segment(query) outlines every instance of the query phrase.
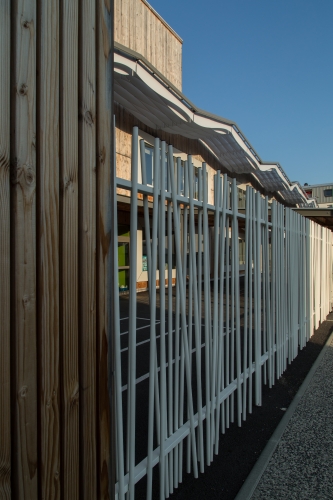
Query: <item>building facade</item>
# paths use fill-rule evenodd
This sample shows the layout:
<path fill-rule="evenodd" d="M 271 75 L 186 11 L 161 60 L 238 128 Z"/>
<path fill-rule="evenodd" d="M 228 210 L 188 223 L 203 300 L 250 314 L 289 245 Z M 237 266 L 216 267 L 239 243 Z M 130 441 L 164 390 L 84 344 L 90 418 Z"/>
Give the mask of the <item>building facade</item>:
<path fill-rule="evenodd" d="M 147 184 L 153 187 L 153 147 L 155 138 L 173 145 L 175 169 L 178 157 L 183 166 L 188 154 L 192 156 L 194 172 L 194 197 L 198 190 L 198 170 L 205 161 L 207 172 L 208 203 L 212 204 L 214 199 L 214 176 L 217 171 L 236 179 L 239 190 L 239 207 L 243 203 L 245 209 L 245 190 L 248 185 L 253 187 L 269 198 L 269 203 L 276 200 L 287 206 L 302 206 L 310 203 L 299 183 L 292 183 L 278 162 L 264 163 L 236 123 L 200 110 L 182 94 L 182 39 L 145 0 L 116 0 L 115 5 L 115 92 L 116 160 L 117 177 L 130 181 L 132 138 L 133 127 L 137 126 L 139 130 L 139 139 L 145 142 L 145 152 Z M 119 289 L 128 290 L 130 234 L 129 225 L 129 191 L 124 188 L 118 188 L 119 230 Z M 145 241 L 143 234 L 143 212 L 139 216 L 136 253 L 137 257 L 137 288 L 142 290 L 147 288 Z M 141 158 L 139 158 L 138 180 L 142 180 Z M 181 175 L 180 193 L 184 193 L 184 179 Z M 240 231 L 240 256 L 244 246 Z"/>

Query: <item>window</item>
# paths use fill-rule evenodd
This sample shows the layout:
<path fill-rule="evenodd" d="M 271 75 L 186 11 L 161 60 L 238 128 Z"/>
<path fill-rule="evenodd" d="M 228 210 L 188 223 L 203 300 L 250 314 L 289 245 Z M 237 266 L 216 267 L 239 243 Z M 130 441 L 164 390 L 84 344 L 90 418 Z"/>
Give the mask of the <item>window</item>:
<path fill-rule="evenodd" d="M 154 148 L 147 144 L 145 146 L 145 153 L 146 171 L 146 175 L 147 185 L 152 186 L 153 186 L 154 182 Z M 168 174 L 168 154 L 166 151 L 165 160 L 165 189 L 168 190 L 169 181 Z"/>
<path fill-rule="evenodd" d="M 333 190 L 331 189 L 325 189 L 324 192 L 324 197 L 332 197 L 333 193 Z"/>
<path fill-rule="evenodd" d="M 305 190 L 306 195 L 310 198 L 312 197 L 312 190 Z"/>
<path fill-rule="evenodd" d="M 246 205 L 246 192 L 244 191 L 239 188 L 237 188 L 238 194 L 238 209 L 245 209 Z"/>
<path fill-rule="evenodd" d="M 193 195 L 194 199 L 199 199 L 199 169 L 198 167 L 194 167 L 193 176 L 194 177 L 193 180 L 194 185 L 193 186 Z"/>
<path fill-rule="evenodd" d="M 153 152 L 154 152 L 153 148 L 147 145 L 145 147 L 145 152 L 146 172 L 146 177 L 147 185 L 153 186 Z"/>
<path fill-rule="evenodd" d="M 173 160 L 174 166 L 175 180 L 177 192 L 179 192 L 179 194 L 184 195 L 184 161 L 180 159 L 180 168 L 178 173 L 177 163 L 178 157 L 173 156 Z"/>

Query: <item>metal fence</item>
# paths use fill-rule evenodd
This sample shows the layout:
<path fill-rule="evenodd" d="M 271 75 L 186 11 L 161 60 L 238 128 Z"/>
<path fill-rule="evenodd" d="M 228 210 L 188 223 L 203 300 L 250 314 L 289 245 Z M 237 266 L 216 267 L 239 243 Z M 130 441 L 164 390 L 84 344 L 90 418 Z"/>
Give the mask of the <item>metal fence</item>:
<path fill-rule="evenodd" d="M 214 453 L 218 453 L 219 437 L 235 419 L 240 426 L 253 405 L 261 405 L 263 383 L 273 385 L 332 308 L 332 233 L 274 201 L 270 203 L 258 192 L 247 186 L 245 209 L 239 208 L 236 181 L 216 173 L 214 183 L 214 205 L 208 204 L 206 166 L 204 162 L 198 173 L 198 200 L 193 197 L 193 172 L 191 155 L 185 163 L 184 190 L 181 189 L 183 170 L 179 158 L 174 162 L 173 148 L 156 139 L 154 146 L 154 186 L 147 186 L 145 164 L 144 141 L 139 141 L 137 127 L 133 129 L 131 182 L 117 178 L 116 185 L 131 191 L 131 239 L 128 318 L 128 331 L 122 332 L 118 289 L 114 289 L 114 309 L 116 313 L 116 384 L 117 498 L 135 498 L 135 484 L 146 475 L 146 499 L 152 498 L 153 469 L 159 476 L 160 499 L 168 497 L 182 481 L 183 471 L 193 471 L 195 478 L 213 459 Z M 143 195 L 143 211 L 147 249 L 149 292 L 144 319 L 138 312 L 136 289 L 137 263 L 138 193 Z M 239 227 L 245 235 L 245 267 L 240 273 L 239 242 Z M 172 287 L 172 267 L 176 267 L 176 285 Z M 138 183 L 138 170 L 141 162 L 142 183 Z M 137 338 L 142 331 L 147 331 L 145 339 Z M 144 343 L 147 357 L 141 350 Z M 116 258 L 113 271 L 117 272 Z"/>

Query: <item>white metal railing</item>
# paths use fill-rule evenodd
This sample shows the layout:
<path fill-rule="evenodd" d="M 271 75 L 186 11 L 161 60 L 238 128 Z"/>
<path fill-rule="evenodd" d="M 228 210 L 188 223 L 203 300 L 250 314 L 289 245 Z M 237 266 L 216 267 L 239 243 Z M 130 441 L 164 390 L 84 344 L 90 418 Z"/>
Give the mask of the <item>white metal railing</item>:
<path fill-rule="evenodd" d="M 116 289 L 114 295 L 117 327 L 115 343 L 116 354 L 117 480 L 117 498 L 135 498 L 135 484 L 147 475 L 147 499 L 152 498 L 153 467 L 158 464 L 160 499 L 168 497 L 181 482 L 184 467 L 196 477 L 212 462 L 214 453 L 218 453 L 219 437 L 236 418 L 239 426 L 255 404 L 261 405 L 262 384 L 273 385 L 332 308 L 333 302 L 332 275 L 333 270 L 332 233 L 276 202 L 269 209 L 268 200 L 251 188 L 247 187 L 245 213 L 239 213 L 236 182 L 216 172 L 214 187 L 214 206 L 207 203 L 206 163 L 198 172 L 199 200 L 194 199 L 192 159 L 189 155 L 185 165 L 184 195 L 180 192 L 181 159 L 174 168 L 173 148 L 155 139 L 153 187 L 146 185 L 144 143 L 140 143 L 142 184 L 138 184 L 139 147 L 137 127 L 133 131 L 131 181 L 116 178 L 117 186 L 131 191 L 131 248 L 128 329 L 122 332 L 120 327 L 119 296 Z M 136 266 L 136 237 L 138 226 L 138 193 L 143 194 L 143 213 L 146 237 L 149 285 L 149 302 L 144 325 L 137 326 Z M 148 418 L 144 459 L 136 460 L 136 441 L 142 413 Z M 239 224 L 245 227 L 245 274 L 240 292 L 239 246 Z M 149 350 L 149 368 L 137 378 L 143 364 L 142 348 Z M 172 290 L 172 238 L 176 255 L 176 284 Z M 168 151 L 168 192 L 165 186 L 165 155 Z M 156 285 L 156 271 L 165 269 L 167 263 L 167 285 L 164 271 L 159 273 L 159 294 Z M 136 395 L 140 385 L 148 382 L 138 400 Z M 127 347 L 121 347 L 121 337 L 126 339 Z M 148 196 L 153 198 L 152 209 L 148 202 Z M 146 336 L 138 342 L 137 334 Z M 167 258 L 165 254 L 165 237 L 167 241 Z"/>

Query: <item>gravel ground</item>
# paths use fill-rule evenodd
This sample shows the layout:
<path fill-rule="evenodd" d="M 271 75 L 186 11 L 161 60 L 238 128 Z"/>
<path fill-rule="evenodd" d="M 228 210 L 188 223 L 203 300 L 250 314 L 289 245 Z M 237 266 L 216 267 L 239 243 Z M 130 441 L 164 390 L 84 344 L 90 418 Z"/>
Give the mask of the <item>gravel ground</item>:
<path fill-rule="evenodd" d="M 333 338 L 331 338 L 324 355 L 310 383 L 298 404 L 295 411 L 284 432 L 251 498 L 256 500 L 267 499 L 303 500 L 308 499 L 333 499 L 333 403 Z M 333 321 L 333 314 L 331 314 L 331 321 Z"/>
<path fill-rule="evenodd" d="M 322 324 L 312 337 L 304 349 L 300 351 L 297 357 L 287 369 L 271 390 L 266 385 L 263 389 L 263 405 L 259 407 L 254 406 L 252 414 L 248 416 L 240 429 L 235 422 L 220 439 L 219 455 L 214 457 L 213 463 L 205 469 L 205 474 L 199 474 L 199 479 L 194 479 L 191 474 L 184 474 L 183 483 L 170 498 L 174 500 L 201 499 L 214 499 L 233 500 L 244 482 L 294 397 L 325 343 L 333 327 L 333 323 L 327 321 Z M 310 495 L 300 497 L 292 496 L 277 496 L 273 498 L 333 498 L 326 496 L 315 497 Z M 154 493 L 153 498 L 158 498 L 158 480 L 154 484 Z M 255 498 L 269 498 L 264 492 Z M 330 460 L 330 471 L 332 471 L 332 452 Z M 332 371 L 329 375 L 332 380 Z M 312 474 L 316 473 L 313 469 Z"/>

